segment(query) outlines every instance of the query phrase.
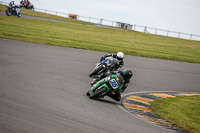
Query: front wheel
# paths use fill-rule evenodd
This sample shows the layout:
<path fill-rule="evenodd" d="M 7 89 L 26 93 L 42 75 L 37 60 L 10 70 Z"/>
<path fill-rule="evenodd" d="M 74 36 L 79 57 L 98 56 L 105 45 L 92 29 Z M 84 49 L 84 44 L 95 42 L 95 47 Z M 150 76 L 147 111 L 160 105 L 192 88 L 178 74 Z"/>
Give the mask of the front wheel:
<path fill-rule="evenodd" d="M 90 96 L 90 94 L 88 90 L 86 93 L 87 96 Z"/>
<path fill-rule="evenodd" d="M 6 11 L 7 16 L 11 16 L 12 14 L 8 8 Z"/>
<path fill-rule="evenodd" d="M 21 17 L 21 13 L 19 11 L 18 16 L 19 17 Z"/>
<path fill-rule="evenodd" d="M 103 88 L 97 90 L 92 94 L 88 97 L 91 99 L 98 98 L 101 96 L 103 96 L 101 95 L 107 91 L 107 88 L 103 87 Z"/>
<path fill-rule="evenodd" d="M 104 65 L 101 64 L 99 67 L 94 70 L 93 71 L 89 76 L 91 77 L 98 74 L 99 72 L 105 69 Z"/>

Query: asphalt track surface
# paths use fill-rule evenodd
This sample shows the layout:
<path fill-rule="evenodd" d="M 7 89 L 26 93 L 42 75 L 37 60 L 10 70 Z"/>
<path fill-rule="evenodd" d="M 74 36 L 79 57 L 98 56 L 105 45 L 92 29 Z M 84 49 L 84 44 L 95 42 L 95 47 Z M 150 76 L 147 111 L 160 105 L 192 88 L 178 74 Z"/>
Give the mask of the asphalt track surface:
<path fill-rule="evenodd" d="M 99 57 L 107 53 L 93 51 L 46 45 L 40 44 L 17 41 L 12 40 L 0 39 L 0 132 L 7 133 L 147 133 L 168 133 L 172 131 L 161 128 L 148 123 L 131 115 L 118 107 L 122 103 L 118 103 L 109 98 L 106 98 L 102 100 L 90 100 L 85 94 L 89 88 L 91 79 L 87 75 L 94 69 L 94 64 L 99 61 Z M 128 68 L 132 69 L 134 72 L 134 78 L 132 78 L 131 83 L 125 92 L 126 93 L 144 91 L 173 91 L 196 92 L 200 92 L 200 64 L 196 64 L 188 63 L 130 56 L 125 56 L 125 64 L 123 69 Z"/>

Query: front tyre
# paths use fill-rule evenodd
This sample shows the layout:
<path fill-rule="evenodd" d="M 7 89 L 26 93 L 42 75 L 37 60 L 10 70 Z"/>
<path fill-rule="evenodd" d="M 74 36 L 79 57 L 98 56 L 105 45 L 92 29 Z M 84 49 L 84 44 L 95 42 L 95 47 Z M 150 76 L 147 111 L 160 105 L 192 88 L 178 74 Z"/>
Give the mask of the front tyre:
<path fill-rule="evenodd" d="M 92 72 L 89 76 L 90 77 L 91 77 L 97 74 L 102 70 L 105 69 L 104 65 L 100 65 L 99 67 Z"/>
<path fill-rule="evenodd" d="M 103 96 L 101 95 L 107 91 L 107 88 L 103 87 L 103 88 L 97 90 L 92 94 L 88 97 L 91 99 L 98 98 L 101 96 Z"/>
<path fill-rule="evenodd" d="M 12 14 L 8 8 L 6 11 L 7 16 L 11 16 Z"/>
<path fill-rule="evenodd" d="M 20 12 L 18 13 L 18 17 L 21 17 L 22 16 Z"/>
<path fill-rule="evenodd" d="M 90 96 L 90 94 L 88 90 L 86 93 L 87 96 Z"/>

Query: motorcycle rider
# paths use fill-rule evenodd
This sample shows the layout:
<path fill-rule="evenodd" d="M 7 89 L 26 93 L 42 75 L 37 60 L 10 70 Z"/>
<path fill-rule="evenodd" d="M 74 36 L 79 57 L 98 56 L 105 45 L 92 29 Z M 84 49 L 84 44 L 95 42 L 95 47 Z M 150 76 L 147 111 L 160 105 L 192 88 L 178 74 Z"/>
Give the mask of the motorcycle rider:
<path fill-rule="evenodd" d="M 124 56 L 123 52 L 118 52 L 115 54 L 110 53 L 105 55 L 100 58 L 100 62 L 102 62 L 102 61 L 106 59 L 104 58 L 111 57 L 112 57 L 118 60 L 117 64 L 116 64 L 114 69 L 117 70 L 118 70 L 124 65 L 124 61 L 123 60 Z"/>
<path fill-rule="evenodd" d="M 14 1 L 12 1 L 8 4 L 12 7 L 14 7 L 15 6 Z"/>
<path fill-rule="evenodd" d="M 22 6 L 28 8 L 30 4 L 31 3 L 27 0 L 21 0 L 20 3 Z"/>
<path fill-rule="evenodd" d="M 124 54 L 121 52 L 119 52 L 115 54 L 110 53 L 105 55 L 100 58 L 100 62 L 104 61 L 105 59 L 111 57 L 117 60 L 114 62 L 114 65 L 111 66 L 110 71 L 111 73 L 115 72 L 114 73 L 120 70 L 121 68 L 124 64 L 123 57 L 124 59 Z M 94 79 L 93 80 L 91 83 L 91 86 L 97 82 L 98 80 L 103 78 L 104 77 L 108 76 L 110 73 L 104 72 L 106 73 L 102 73 L 99 77 L 97 77 Z"/>
<path fill-rule="evenodd" d="M 26 9 L 34 10 L 34 7 L 32 3 L 31 4 L 29 0 L 22 0 L 20 1 L 21 7 L 22 7 Z"/>
<path fill-rule="evenodd" d="M 25 7 L 28 7 L 30 3 L 29 0 L 24 0 L 24 3 Z"/>
<path fill-rule="evenodd" d="M 120 89 L 122 90 L 113 91 L 115 92 L 109 95 L 108 96 L 116 101 L 120 101 L 121 99 L 121 93 L 123 93 L 128 86 L 128 85 L 130 82 L 131 77 L 133 76 L 133 72 L 129 69 L 126 69 L 126 71 L 125 69 L 123 73 L 123 71 L 119 71 L 115 74 L 120 74 L 124 79 L 124 83 L 122 88 Z M 98 80 L 98 81 L 104 78 L 106 77 L 100 77 L 102 78 Z M 91 94 L 87 93 L 88 96 Z"/>
<path fill-rule="evenodd" d="M 16 8 L 19 6 L 15 5 L 14 1 L 11 1 L 9 4 L 9 5 L 12 9 L 12 11 L 16 11 Z"/>
<path fill-rule="evenodd" d="M 122 71 L 117 72 L 120 73 L 124 79 L 124 83 L 122 89 L 119 91 L 114 91 L 114 94 L 112 94 L 108 95 L 108 96 L 116 101 L 120 101 L 121 99 L 121 93 L 123 93 L 128 86 L 128 85 L 130 82 L 131 77 L 133 76 L 133 72 L 129 69 L 126 69 L 124 72 Z"/>
<path fill-rule="evenodd" d="M 23 7 L 24 7 L 24 5 L 25 1 L 23 0 L 20 1 L 20 6 Z"/>

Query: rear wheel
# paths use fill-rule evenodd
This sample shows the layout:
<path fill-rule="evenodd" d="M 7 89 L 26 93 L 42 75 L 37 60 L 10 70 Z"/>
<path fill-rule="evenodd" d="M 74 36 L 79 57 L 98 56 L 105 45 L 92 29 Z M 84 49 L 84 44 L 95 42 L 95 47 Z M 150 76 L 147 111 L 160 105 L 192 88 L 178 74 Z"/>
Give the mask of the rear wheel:
<path fill-rule="evenodd" d="M 11 13 L 9 9 L 7 9 L 6 12 L 7 16 L 11 16 Z"/>
<path fill-rule="evenodd" d="M 101 96 L 103 96 L 101 95 L 107 91 L 107 88 L 103 87 L 103 88 L 97 90 L 92 94 L 88 97 L 91 99 L 98 98 Z"/>

